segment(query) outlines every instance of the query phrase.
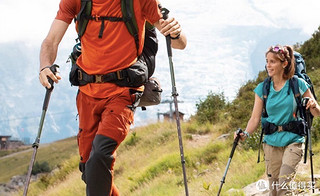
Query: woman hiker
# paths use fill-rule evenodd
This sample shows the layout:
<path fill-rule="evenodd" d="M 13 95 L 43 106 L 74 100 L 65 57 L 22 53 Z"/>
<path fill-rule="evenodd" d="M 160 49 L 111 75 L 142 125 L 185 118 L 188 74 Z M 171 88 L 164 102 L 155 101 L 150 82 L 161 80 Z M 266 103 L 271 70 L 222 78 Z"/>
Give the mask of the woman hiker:
<path fill-rule="evenodd" d="M 268 74 L 271 79 L 269 95 L 267 96 L 265 109 L 267 116 L 263 115 L 264 104 L 263 91 L 263 81 L 254 89 L 255 95 L 254 105 L 251 117 L 247 124 L 246 130 L 241 135 L 241 140 L 245 140 L 251 134 L 256 130 L 262 116 L 262 125 L 264 132 L 263 146 L 266 166 L 266 172 L 269 182 L 269 196 L 277 196 L 291 194 L 290 183 L 296 173 L 297 167 L 303 155 L 302 144 L 305 140 L 297 126 L 290 130 L 286 130 L 287 125 L 294 121 L 297 122 L 299 118 L 296 116 L 297 106 L 293 92 L 290 88 L 289 82 L 295 72 L 295 68 L 293 50 L 290 46 L 285 46 L 277 45 L 268 49 L 266 53 L 266 67 Z M 298 82 L 300 94 L 305 98 L 308 97 L 309 101 L 307 102 L 306 109 L 309 109 L 313 116 L 320 116 L 320 107 L 311 92 L 308 85 L 304 80 L 299 78 Z M 271 129 L 273 126 L 273 132 Z"/>

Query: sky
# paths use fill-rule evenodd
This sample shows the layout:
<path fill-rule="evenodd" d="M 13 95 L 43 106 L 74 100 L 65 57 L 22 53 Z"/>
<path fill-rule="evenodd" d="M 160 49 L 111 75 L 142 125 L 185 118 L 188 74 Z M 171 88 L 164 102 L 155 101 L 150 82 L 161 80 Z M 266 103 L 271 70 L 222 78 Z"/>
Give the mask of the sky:
<path fill-rule="evenodd" d="M 226 25 L 253 25 L 272 26 L 282 28 L 302 28 L 304 33 L 312 34 L 319 24 L 318 19 L 320 15 L 319 10 L 320 2 L 316 0 L 270 0 L 266 1 L 256 0 L 204 0 L 198 1 L 192 0 L 177 0 L 173 1 L 169 0 L 162 0 L 161 4 L 171 9 L 176 14 L 187 11 L 188 15 L 180 16 L 182 25 L 192 23 L 191 29 L 195 28 L 203 31 L 209 21 L 213 26 Z M 2 29 L 0 32 L 0 42 L 19 41 L 23 41 L 39 45 L 48 31 L 52 21 L 58 9 L 59 0 L 32 0 L 28 1 L 20 0 L 1 0 L 0 5 L 2 11 L 0 12 Z M 203 10 L 206 14 L 197 13 L 197 10 Z M 197 20 L 197 24 L 192 22 Z"/>
<path fill-rule="evenodd" d="M 263 70 L 265 62 L 264 52 L 270 45 L 302 43 L 311 37 L 320 25 L 320 0 L 283 0 L 279 1 L 273 0 L 264 1 L 260 0 L 162 0 L 160 4 L 170 10 L 169 16 L 176 17 L 188 39 L 188 44 L 185 50 L 173 50 L 173 59 L 177 89 L 179 94 L 179 109 L 188 117 L 195 113 L 197 103 L 205 98 L 210 91 L 216 93 L 224 93 L 228 101 L 232 101 L 235 97 L 240 86 L 247 81 L 255 78 L 259 71 Z M 38 81 L 39 53 L 41 43 L 47 34 L 58 9 L 60 0 L 0 0 L 0 56 L 2 52 L 7 59 L 0 59 L 0 65 L 5 66 L 2 62 L 19 62 L 19 54 L 22 50 L 27 65 L 24 65 L 25 73 L 20 73 L 20 81 L 13 77 L 9 77 L 7 83 L 14 83 L 18 86 L 29 85 L 28 89 L 38 89 L 34 94 L 29 94 L 25 91 L 7 87 L 11 93 L 20 93 L 9 100 L 0 94 L 0 101 L 5 99 L 6 105 L 10 110 L 18 110 L 12 115 L 34 116 L 38 110 L 34 101 L 43 101 L 33 97 L 43 97 L 42 88 Z M 66 62 L 77 37 L 74 28 L 74 24 L 71 24 L 60 45 L 56 63 L 61 66 L 62 81 L 57 85 L 53 94 L 52 100 L 64 99 L 64 103 L 56 101 L 48 112 L 48 119 L 56 117 L 51 113 L 61 113 L 68 109 L 62 107 L 63 104 L 74 106 L 74 96 L 76 89 L 68 84 L 68 75 L 71 64 Z M 159 44 L 156 69 L 154 76 L 158 77 L 163 89 L 162 100 L 167 100 L 171 98 L 171 86 L 169 66 L 164 37 L 158 34 Z M 135 125 L 139 126 L 151 121 L 155 121 L 158 112 L 168 112 L 169 104 L 160 104 L 159 106 L 149 107 L 145 113 L 138 109 L 135 115 Z M 31 104 L 21 105 L 21 100 L 15 101 L 16 97 L 23 97 Z M 63 131 L 58 128 L 59 122 L 54 121 L 54 134 Z M 18 121 L 9 126 L 16 130 L 15 126 L 21 126 Z M 65 94 L 69 95 L 68 99 L 57 97 Z M 37 120 L 33 126 L 37 128 Z M 3 118 L 0 113 L 0 123 Z M 76 107 L 68 108 L 73 111 Z M 75 134 L 75 130 L 69 134 Z"/>

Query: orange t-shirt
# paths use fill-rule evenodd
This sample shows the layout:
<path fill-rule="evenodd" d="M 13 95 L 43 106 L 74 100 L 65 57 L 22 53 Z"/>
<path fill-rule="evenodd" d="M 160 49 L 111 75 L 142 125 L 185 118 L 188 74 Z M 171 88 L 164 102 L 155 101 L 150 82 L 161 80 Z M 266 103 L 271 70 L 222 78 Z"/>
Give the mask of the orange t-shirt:
<path fill-rule="evenodd" d="M 105 74 L 126 68 L 135 62 L 137 58 L 137 52 L 135 42 L 133 37 L 129 32 L 124 22 L 111 22 L 105 19 L 103 35 L 101 39 L 98 37 L 101 26 L 101 21 L 89 20 L 86 30 L 81 39 L 82 53 L 76 62 L 87 74 Z M 144 42 L 144 24 L 147 19 L 152 24 L 156 22 L 162 17 L 158 5 L 158 0 L 134 0 L 134 6 L 135 16 L 139 32 L 140 47 L 139 48 L 139 55 L 142 51 Z M 101 83 L 99 84 L 91 83 L 80 87 L 81 91 L 90 96 L 98 98 L 103 98 L 121 93 L 127 87 L 120 87 L 112 83 Z M 103 16 L 122 17 L 121 6 L 121 0 L 114 0 L 110 1 L 102 0 L 92 0 L 93 5 L 91 15 L 96 16 Z M 61 0 L 56 18 L 57 19 L 62 20 L 70 24 L 79 11 L 81 6 L 81 0 Z"/>

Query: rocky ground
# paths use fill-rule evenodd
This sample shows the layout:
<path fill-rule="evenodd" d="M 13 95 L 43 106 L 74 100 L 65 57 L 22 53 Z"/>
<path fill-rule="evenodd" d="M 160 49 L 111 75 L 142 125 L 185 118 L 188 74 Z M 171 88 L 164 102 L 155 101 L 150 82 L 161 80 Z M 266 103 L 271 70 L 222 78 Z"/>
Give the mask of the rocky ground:
<path fill-rule="evenodd" d="M 5 184 L 0 184 L 0 196 L 8 196 L 12 195 L 12 193 L 18 190 L 20 190 L 24 188 L 25 183 L 26 179 L 26 175 L 22 175 L 24 176 L 13 176 L 9 182 Z M 39 175 L 32 175 L 30 181 L 34 181 L 39 178 L 42 174 L 37 174 Z"/>
<path fill-rule="evenodd" d="M 245 192 L 246 196 L 268 196 L 268 190 L 266 190 L 267 182 L 267 178 L 265 175 L 263 178 L 245 187 L 243 190 Z M 298 184 L 296 185 L 303 187 L 298 191 L 296 188 L 295 195 L 303 196 L 320 195 L 320 174 L 314 174 L 314 176 L 316 183 L 314 194 L 308 185 L 310 185 L 311 179 L 306 182 L 302 181 L 294 181 Z M 304 165 L 303 160 L 299 163 L 297 174 L 297 177 L 307 176 L 310 175 L 310 167 L 309 163 L 305 164 Z"/>

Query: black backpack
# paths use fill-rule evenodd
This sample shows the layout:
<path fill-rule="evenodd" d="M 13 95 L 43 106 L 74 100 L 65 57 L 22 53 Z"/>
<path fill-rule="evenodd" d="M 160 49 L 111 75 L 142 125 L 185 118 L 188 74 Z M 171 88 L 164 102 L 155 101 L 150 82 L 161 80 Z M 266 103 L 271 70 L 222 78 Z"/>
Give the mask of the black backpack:
<path fill-rule="evenodd" d="M 75 19 L 78 23 L 77 27 L 78 35 L 77 40 L 80 41 L 82 36 L 83 36 L 87 27 L 89 20 L 101 20 L 101 25 L 99 34 L 99 38 L 102 38 L 103 34 L 104 26 L 104 21 L 107 20 L 113 22 L 124 22 L 130 34 L 131 34 L 135 41 L 137 52 L 138 54 L 139 48 L 139 42 L 138 29 L 135 17 L 133 6 L 133 0 L 121 0 L 121 8 L 123 16 L 122 18 L 115 17 L 101 16 L 98 18 L 94 18 L 94 16 L 91 16 L 92 4 L 92 0 L 81 0 L 81 6 L 80 10 Z M 155 69 L 155 57 L 158 50 L 158 43 L 156 31 L 154 26 L 147 22 L 146 21 L 145 28 L 145 39 L 143 51 L 139 58 L 143 58 L 147 65 L 148 69 L 148 75 L 149 79 L 153 74 Z M 77 47 L 71 57 L 71 61 L 75 62 L 78 57 L 81 53 L 81 43 L 77 43 L 76 47 Z"/>
<path fill-rule="evenodd" d="M 80 68 L 76 64 L 76 60 L 81 54 L 81 38 L 84 34 L 86 30 L 89 20 L 101 20 L 101 25 L 99 34 L 99 38 L 102 38 L 103 34 L 104 26 L 104 21 L 107 20 L 111 22 L 124 22 L 129 32 L 135 40 L 136 49 L 138 55 L 139 48 L 139 44 L 138 27 L 136 22 L 134 10 L 133 5 L 133 0 L 121 0 L 121 9 L 123 17 L 122 18 L 105 16 L 100 16 L 99 18 L 95 18 L 95 16 L 91 16 L 92 6 L 92 0 L 81 0 L 81 6 L 80 10 L 75 19 L 78 23 L 77 27 L 78 35 L 77 41 L 80 41 L 74 47 L 73 51 L 70 56 L 72 64 L 71 73 L 70 71 L 69 79 L 72 85 L 79 86 L 86 84 L 79 83 L 78 79 L 79 77 L 78 73 Z M 138 83 L 138 85 L 134 84 L 135 87 L 140 86 L 142 81 L 145 85 L 146 90 L 142 98 L 146 96 L 145 94 L 148 92 L 154 93 L 150 96 L 154 98 L 151 101 L 148 97 L 149 102 L 143 103 L 144 101 L 140 102 L 140 106 L 156 105 L 160 103 L 162 90 L 158 80 L 150 80 L 150 78 L 153 74 L 155 70 L 155 57 L 158 50 L 158 42 L 155 27 L 150 24 L 151 23 L 146 22 L 145 27 L 145 38 L 144 45 L 142 53 L 138 57 L 139 64 L 137 69 L 133 66 L 132 68 L 128 68 L 127 72 L 138 74 L 141 72 L 142 78 Z M 128 82 L 124 80 L 114 82 L 120 86 L 127 86 Z M 144 76 L 144 72 L 148 72 L 146 76 Z M 146 71 L 143 69 L 147 69 Z M 146 89 L 151 88 L 153 89 Z"/>

